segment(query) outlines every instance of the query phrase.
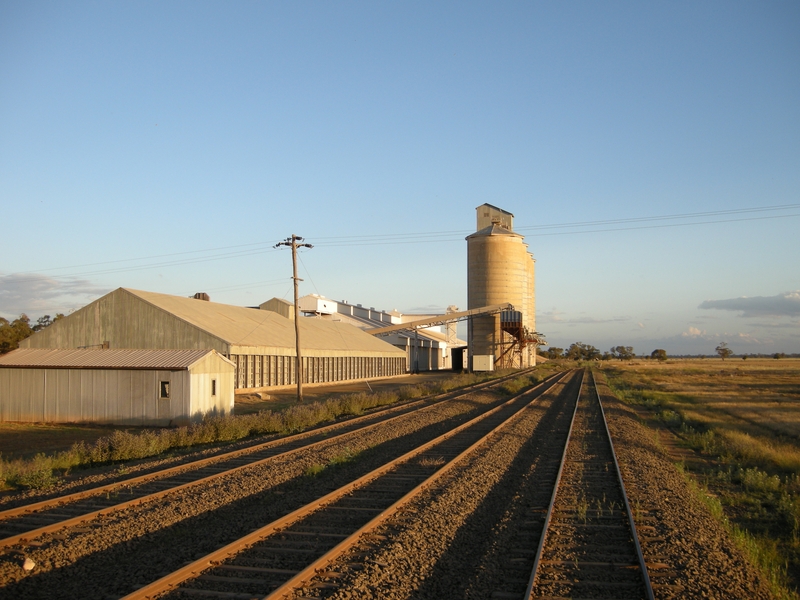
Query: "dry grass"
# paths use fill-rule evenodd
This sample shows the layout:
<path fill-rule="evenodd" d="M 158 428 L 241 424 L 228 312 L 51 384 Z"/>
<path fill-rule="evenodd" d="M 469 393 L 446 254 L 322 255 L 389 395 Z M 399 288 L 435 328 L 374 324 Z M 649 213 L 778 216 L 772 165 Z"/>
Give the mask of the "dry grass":
<path fill-rule="evenodd" d="M 741 361 L 705 359 L 701 360 L 671 361 L 664 363 L 644 362 L 630 366 L 615 365 L 605 370 L 614 386 L 626 396 L 638 403 L 673 411 L 680 415 L 681 420 L 703 430 L 712 430 L 724 437 L 743 458 L 748 460 L 755 457 L 782 470 L 793 471 L 797 469 L 800 446 L 800 359 L 768 359 Z"/>
<path fill-rule="evenodd" d="M 35 448 L 35 454 L 19 457 L 0 454 L 0 490 L 12 488 L 46 488 L 53 485 L 57 479 L 75 469 L 145 458 L 200 445 L 230 442 L 256 435 L 293 433 L 349 415 L 360 415 L 369 410 L 396 402 L 449 391 L 503 375 L 502 371 L 482 374 L 437 374 L 436 378 L 414 379 L 420 383 L 388 387 L 372 392 L 359 392 L 322 396 L 319 401 L 301 404 L 292 403 L 279 410 L 263 410 L 236 415 L 208 418 L 200 423 L 172 429 L 127 430 L 108 428 L 99 430 L 105 435 L 97 435 L 96 428 L 88 428 L 92 434 L 86 439 L 84 429 L 78 427 L 78 438 L 66 449 L 49 452 L 28 443 L 27 448 Z M 61 426 L 62 433 L 61 444 L 69 436 L 70 426 Z M 527 385 L 539 379 L 535 374 L 521 378 Z M 543 365 L 543 370 L 552 371 L 556 367 Z M 35 431 L 37 426 L 27 426 L 26 432 Z M 58 427 L 44 426 L 55 432 Z M 16 444 L 24 443 L 24 435 Z"/>
<path fill-rule="evenodd" d="M 603 365 L 603 370 L 618 397 L 649 411 L 652 422 L 672 429 L 696 454 L 690 463 L 688 476 L 702 489 L 709 489 L 719 501 L 718 517 L 729 524 L 736 540 L 753 561 L 763 569 L 777 597 L 796 598 L 795 590 L 800 584 L 800 359 L 763 359 L 733 360 L 705 359 L 701 360 L 672 360 L 665 363 L 646 361 L 625 365 Z"/>
<path fill-rule="evenodd" d="M 67 449 L 76 443 L 82 442 L 88 444 L 93 444 L 99 439 L 109 435 L 117 428 L 109 426 L 66 424 L 28 423 L 14 423 L 2 422 L 0 426 L 0 455 L 8 460 L 15 459 L 32 459 L 36 454 L 43 453 L 49 454 Z"/>

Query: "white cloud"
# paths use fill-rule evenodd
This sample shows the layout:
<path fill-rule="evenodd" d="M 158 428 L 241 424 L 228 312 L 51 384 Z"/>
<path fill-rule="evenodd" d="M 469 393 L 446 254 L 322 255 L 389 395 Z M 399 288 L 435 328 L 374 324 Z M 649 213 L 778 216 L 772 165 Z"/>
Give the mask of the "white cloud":
<path fill-rule="evenodd" d="M 39 274 L 16 273 L 0 276 L 0 313 L 14 318 L 23 312 L 32 317 L 47 313 L 53 315 L 57 312 L 65 312 L 80 307 L 111 290 L 99 287 L 87 280 L 71 278 L 57 279 Z"/>
<path fill-rule="evenodd" d="M 768 297 L 743 297 L 720 300 L 707 300 L 701 303 L 698 308 L 734 311 L 741 311 L 740 317 L 783 316 L 795 317 L 800 315 L 800 289 Z"/>
<path fill-rule="evenodd" d="M 734 339 L 742 342 L 747 344 L 766 345 L 773 345 L 775 340 L 769 339 L 765 339 L 758 337 L 758 338 L 748 333 L 738 333 L 734 335 Z"/>
<path fill-rule="evenodd" d="M 706 335 L 706 331 L 690 326 L 688 331 L 681 333 L 681 337 L 696 338 L 703 337 Z"/>

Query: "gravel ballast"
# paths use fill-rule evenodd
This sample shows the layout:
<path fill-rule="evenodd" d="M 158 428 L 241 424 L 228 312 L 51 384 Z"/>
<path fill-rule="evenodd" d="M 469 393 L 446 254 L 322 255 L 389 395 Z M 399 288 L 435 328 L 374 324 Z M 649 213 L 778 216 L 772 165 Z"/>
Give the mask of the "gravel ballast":
<path fill-rule="evenodd" d="M 478 391 L 466 397 L 432 406 L 366 432 L 355 432 L 320 448 L 300 452 L 258 467 L 254 467 L 188 492 L 171 494 L 160 500 L 140 507 L 132 507 L 80 527 L 42 536 L 36 543 L 0 555 L 0 598 L 95 598 L 118 597 L 281 516 L 422 442 L 443 432 L 504 397 L 496 392 Z M 329 469 L 324 478 L 304 475 L 309 467 L 328 464 L 335 459 L 357 457 Z M 25 558 L 37 565 L 30 572 L 23 569 Z"/>
<path fill-rule="evenodd" d="M 503 591 L 505 582 L 516 575 L 507 567 L 521 541 L 513 525 L 521 513 L 547 501 L 536 482 L 544 477 L 536 472 L 541 448 L 535 448 L 549 412 L 556 410 L 552 398 L 544 398 L 525 412 L 512 428 L 485 446 L 485 451 L 452 472 L 446 479 L 412 504 L 405 518 L 386 525 L 375 533 L 388 539 L 382 543 L 368 542 L 330 568 L 342 572 L 338 591 L 318 592 L 334 599 L 374 599 L 512 598 Z M 642 530 L 639 535 L 658 598 L 772 599 L 766 584 L 721 526 L 694 495 L 685 480 L 654 439 L 654 433 L 640 423 L 634 412 L 619 402 L 601 384 L 600 389 L 630 500 L 639 516 Z"/>

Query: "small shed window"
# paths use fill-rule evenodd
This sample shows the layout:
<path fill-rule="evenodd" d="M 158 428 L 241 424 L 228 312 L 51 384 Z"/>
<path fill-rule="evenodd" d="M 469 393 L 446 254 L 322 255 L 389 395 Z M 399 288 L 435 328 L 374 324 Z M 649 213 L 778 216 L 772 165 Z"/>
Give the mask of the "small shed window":
<path fill-rule="evenodd" d="M 160 381 L 160 399 L 169 399 L 170 395 L 170 381 Z"/>
<path fill-rule="evenodd" d="M 216 390 L 217 386 L 217 380 L 212 378 L 211 383 L 211 394 L 212 396 L 216 396 L 217 392 Z"/>

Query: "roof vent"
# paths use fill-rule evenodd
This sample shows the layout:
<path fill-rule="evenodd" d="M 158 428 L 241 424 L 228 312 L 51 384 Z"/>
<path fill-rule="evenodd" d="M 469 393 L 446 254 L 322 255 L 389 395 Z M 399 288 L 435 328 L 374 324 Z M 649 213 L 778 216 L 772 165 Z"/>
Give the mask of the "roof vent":
<path fill-rule="evenodd" d="M 210 295 L 204 292 L 199 292 L 194 294 L 193 298 L 196 299 L 206 301 L 210 301 Z"/>

